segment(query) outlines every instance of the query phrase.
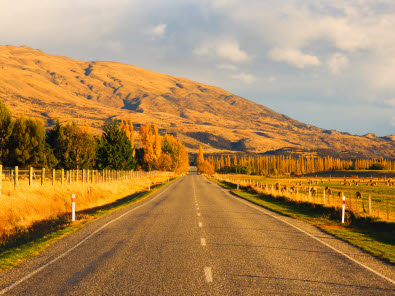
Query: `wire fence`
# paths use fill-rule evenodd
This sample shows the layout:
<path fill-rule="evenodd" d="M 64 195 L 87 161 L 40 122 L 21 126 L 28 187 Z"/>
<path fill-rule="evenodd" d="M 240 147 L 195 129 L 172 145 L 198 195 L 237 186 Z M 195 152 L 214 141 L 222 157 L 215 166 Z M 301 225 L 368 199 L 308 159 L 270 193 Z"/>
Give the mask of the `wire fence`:
<path fill-rule="evenodd" d="M 346 209 L 356 215 L 375 218 L 386 221 L 395 221 L 395 195 L 391 194 L 394 186 L 391 180 L 359 180 L 360 182 L 354 181 L 354 186 L 351 190 L 352 180 L 329 180 L 332 182 L 336 181 L 338 185 L 331 187 L 323 180 L 301 180 L 296 179 L 291 181 L 286 179 L 280 180 L 261 180 L 238 175 L 221 175 L 215 175 L 218 180 L 227 182 L 233 184 L 235 189 L 241 187 L 250 188 L 259 193 L 268 194 L 277 197 L 282 196 L 294 201 L 318 204 L 329 207 L 342 208 L 342 197 L 346 196 Z M 388 187 L 392 191 L 383 193 L 377 193 L 369 189 L 374 186 L 383 188 Z M 363 187 L 370 191 L 364 192 L 361 187 L 361 183 Z"/>
<path fill-rule="evenodd" d="M 31 167 L 27 168 L 11 167 L 4 167 L 0 164 L 0 195 L 1 197 L 3 183 L 9 183 L 13 184 L 16 191 L 20 186 L 46 185 L 61 186 L 67 184 L 84 183 L 88 184 L 107 183 L 118 181 L 124 181 L 133 179 L 154 177 L 157 176 L 163 176 L 174 177 L 174 172 L 152 171 L 133 171 L 111 170 L 104 169 L 102 170 L 92 170 L 88 169 L 76 170 L 70 170 L 58 169 L 47 170 L 44 168 L 35 168 Z"/>

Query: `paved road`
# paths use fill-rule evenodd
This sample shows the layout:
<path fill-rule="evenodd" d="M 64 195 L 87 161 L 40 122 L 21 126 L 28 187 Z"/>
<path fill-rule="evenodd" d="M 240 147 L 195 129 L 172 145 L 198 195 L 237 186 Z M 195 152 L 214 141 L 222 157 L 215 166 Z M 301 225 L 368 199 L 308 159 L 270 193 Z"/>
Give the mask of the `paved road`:
<path fill-rule="evenodd" d="M 278 215 L 232 196 L 204 178 L 193 173 L 180 179 L 143 201 L 97 220 L 58 242 L 34 259 L 28 260 L 22 265 L 0 274 L 0 293 L 12 295 L 395 295 L 394 267 L 383 263 L 359 250 L 329 236 L 302 222 Z"/>

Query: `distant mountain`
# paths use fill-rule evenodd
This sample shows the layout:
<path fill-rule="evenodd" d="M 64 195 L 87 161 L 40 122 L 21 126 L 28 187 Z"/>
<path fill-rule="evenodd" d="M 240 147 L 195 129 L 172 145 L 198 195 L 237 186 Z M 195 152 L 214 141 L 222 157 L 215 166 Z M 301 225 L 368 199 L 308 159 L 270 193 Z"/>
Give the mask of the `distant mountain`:
<path fill-rule="evenodd" d="M 372 134 L 356 136 L 331 130 L 324 130 L 295 120 L 261 105 L 232 94 L 219 88 L 206 85 L 186 79 L 158 73 L 132 66 L 115 62 L 84 62 L 61 56 L 50 55 L 28 47 L 0 46 L 0 97 L 16 115 L 20 113 L 41 118 L 51 127 L 56 117 L 64 122 L 73 120 L 89 122 L 98 133 L 104 121 L 110 118 L 123 118 L 130 115 L 137 128 L 140 124 L 157 123 L 160 129 L 177 135 L 190 150 L 195 150 L 202 143 L 208 152 L 222 152 L 239 151 L 257 153 L 290 154 L 288 153 L 329 154 L 344 157 L 395 157 L 395 137 L 391 136 L 380 138 Z"/>

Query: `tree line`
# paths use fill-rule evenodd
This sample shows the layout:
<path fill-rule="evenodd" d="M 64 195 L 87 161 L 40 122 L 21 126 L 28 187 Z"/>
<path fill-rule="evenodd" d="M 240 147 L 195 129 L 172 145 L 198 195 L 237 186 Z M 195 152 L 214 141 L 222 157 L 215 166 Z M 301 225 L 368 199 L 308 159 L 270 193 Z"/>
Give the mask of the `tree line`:
<path fill-rule="evenodd" d="M 214 171 L 221 173 L 256 174 L 257 175 L 297 175 L 313 173 L 325 171 L 348 170 L 362 170 L 366 169 L 377 170 L 395 170 L 395 160 L 377 159 L 367 159 L 347 160 L 336 158 L 329 156 L 325 157 L 301 156 L 296 157 L 288 156 L 238 155 L 232 155 L 209 156 L 204 158 L 203 150 L 200 146 L 197 160 L 198 172 L 200 167 L 201 172 L 206 173 Z"/>
<path fill-rule="evenodd" d="M 73 122 L 63 124 L 57 119 L 53 128 L 47 130 L 42 120 L 20 115 L 14 120 L 10 111 L 0 99 L 0 163 L 6 166 L 19 166 L 24 167 L 28 166 L 52 168 L 77 169 L 94 169 L 134 170 L 138 169 L 171 171 L 182 172 L 187 170 L 189 166 L 189 158 L 185 146 L 172 135 L 160 135 L 156 124 L 152 128 L 151 124 L 141 125 L 138 133 L 141 147 L 136 149 L 133 128 L 131 118 L 119 121 L 115 119 L 105 122 L 100 136 L 93 135 L 88 124 Z"/>

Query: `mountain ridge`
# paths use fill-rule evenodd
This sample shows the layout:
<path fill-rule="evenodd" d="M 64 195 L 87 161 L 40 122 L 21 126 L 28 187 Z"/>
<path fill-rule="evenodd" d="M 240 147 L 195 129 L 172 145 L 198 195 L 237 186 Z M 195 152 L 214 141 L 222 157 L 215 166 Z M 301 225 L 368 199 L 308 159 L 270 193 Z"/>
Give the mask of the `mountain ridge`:
<path fill-rule="evenodd" d="M 208 152 L 223 152 L 240 151 L 252 153 L 272 153 L 283 150 L 293 153 L 324 154 L 334 154 L 344 157 L 382 157 L 395 158 L 395 136 L 378 137 L 374 135 L 357 136 L 332 130 L 326 130 L 301 122 L 217 87 L 203 84 L 184 78 L 172 76 L 117 62 L 94 61 L 90 62 L 80 61 L 63 56 L 51 55 L 28 47 L 0 46 L 0 97 L 16 115 L 22 113 L 26 115 L 42 118 L 47 126 L 51 126 L 57 117 L 63 122 L 74 120 L 88 122 L 97 133 L 104 121 L 114 117 L 123 118 L 130 116 L 137 127 L 141 124 L 156 123 L 162 131 L 174 134 L 187 145 L 190 151 L 194 151 L 202 143 Z"/>

